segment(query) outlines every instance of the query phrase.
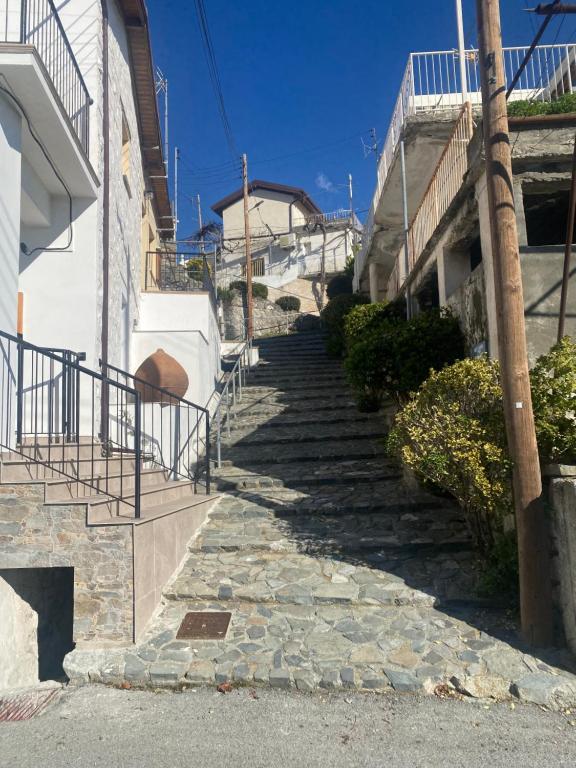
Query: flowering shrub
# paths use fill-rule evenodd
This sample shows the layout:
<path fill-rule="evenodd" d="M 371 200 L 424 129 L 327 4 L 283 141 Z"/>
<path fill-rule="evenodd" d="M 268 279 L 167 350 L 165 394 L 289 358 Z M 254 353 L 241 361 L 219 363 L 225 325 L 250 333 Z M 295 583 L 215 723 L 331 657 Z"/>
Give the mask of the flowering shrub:
<path fill-rule="evenodd" d="M 549 353 L 540 357 L 531 372 L 531 386 L 538 444 L 542 463 L 576 463 L 576 344 L 566 337 L 552 348 Z"/>
<path fill-rule="evenodd" d="M 490 552 L 496 540 L 503 536 L 506 518 L 512 514 L 511 467 L 506 445 L 502 400 L 497 363 L 483 358 L 462 360 L 438 372 L 432 373 L 415 396 L 398 415 L 388 438 L 388 450 L 421 478 L 432 482 L 448 492 L 457 499 L 465 513 L 478 547 L 484 552 Z"/>

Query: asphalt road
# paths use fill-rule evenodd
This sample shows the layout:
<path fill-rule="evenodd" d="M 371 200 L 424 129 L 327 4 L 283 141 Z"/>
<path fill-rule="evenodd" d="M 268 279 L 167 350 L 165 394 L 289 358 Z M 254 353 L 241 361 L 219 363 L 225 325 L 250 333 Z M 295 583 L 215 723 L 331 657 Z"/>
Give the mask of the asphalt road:
<path fill-rule="evenodd" d="M 576 766 L 576 716 L 555 714 L 531 707 L 448 700 L 391 695 L 305 695 L 289 692 L 237 690 L 227 694 L 205 689 L 180 694 L 125 691 L 94 687 L 69 690 L 41 716 L 23 723 L 0 723 L 0 768 L 66 768 L 70 766 L 118 768 L 211 768 L 236 767 L 265 768 L 325 766 L 332 768 L 364 766 L 411 768 L 446 766 L 494 768 Z"/>

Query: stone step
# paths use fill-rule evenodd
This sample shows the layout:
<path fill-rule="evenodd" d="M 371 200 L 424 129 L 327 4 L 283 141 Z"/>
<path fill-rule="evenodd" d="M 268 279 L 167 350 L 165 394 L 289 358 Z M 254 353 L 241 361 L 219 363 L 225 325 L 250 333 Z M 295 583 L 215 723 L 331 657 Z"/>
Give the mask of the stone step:
<path fill-rule="evenodd" d="M 358 413 L 356 403 L 350 398 L 343 398 L 335 399 L 331 398 L 299 399 L 284 400 L 269 398 L 263 399 L 247 398 L 238 402 L 236 406 L 231 405 L 230 410 L 236 419 L 236 423 L 240 423 L 243 417 L 250 419 L 256 416 L 260 418 L 266 417 L 273 418 L 280 415 L 283 421 L 288 416 L 310 413 L 316 417 L 319 413 L 324 414 L 338 415 L 346 412 L 347 416 Z"/>
<path fill-rule="evenodd" d="M 33 460 L 36 459 L 44 461 L 62 461 L 79 459 L 96 459 L 102 457 L 104 448 L 101 443 L 97 442 L 64 443 L 60 442 L 54 442 L 50 443 L 46 442 L 42 442 L 37 445 L 22 445 L 18 451 L 11 451 L 4 453 L 0 456 L 0 460 L 17 460 L 28 457 Z M 127 452 L 126 456 L 131 456 Z"/>
<path fill-rule="evenodd" d="M 337 413 L 333 408 L 325 411 L 318 411 L 280 414 L 270 420 L 271 409 L 264 413 L 260 414 L 256 412 L 247 414 L 240 419 L 232 421 L 231 430 L 242 430 L 251 426 L 257 426 L 259 431 L 297 427 L 305 427 L 338 425 L 343 429 L 347 429 L 357 424 L 369 424 L 378 419 L 381 423 L 387 417 L 387 413 L 361 413 L 355 408 L 341 409 Z"/>
<path fill-rule="evenodd" d="M 275 388 L 248 387 L 243 389 L 241 403 L 247 403 L 251 404 L 255 402 L 259 404 L 278 403 L 282 404 L 289 403 L 295 403 L 299 404 L 310 403 L 336 407 L 342 404 L 356 405 L 353 396 L 347 388 L 324 388 L 304 390 L 296 392 L 290 391 L 285 391 Z"/>
<path fill-rule="evenodd" d="M 103 458 L 87 459 L 76 459 L 52 460 L 49 465 L 36 462 L 23 458 L 16 460 L 3 460 L 0 465 L 0 482 L 17 483 L 48 479 L 58 479 L 65 475 L 69 477 L 80 477 L 84 478 L 108 474 L 110 476 L 116 475 L 121 471 L 125 473 L 133 473 L 135 464 L 134 459 L 130 457 L 112 457 L 107 460 Z"/>
<path fill-rule="evenodd" d="M 303 381 L 300 385 L 283 386 L 278 383 L 271 384 L 263 384 L 251 382 L 243 388 L 243 397 L 249 397 L 260 398 L 277 395 L 290 399 L 326 397 L 327 393 L 332 397 L 352 396 L 350 388 L 343 382 L 327 381 L 323 382 L 313 382 Z"/>
<path fill-rule="evenodd" d="M 89 475 L 79 478 L 79 482 L 62 477 L 46 481 L 46 488 L 45 495 L 46 501 L 60 501 L 95 495 L 99 493 L 125 496 L 135 488 L 135 473 L 126 473 L 120 474 L 112 474 L 97 476 Z M 151 490 L 164 487 L 166 480 L 166 473 L 164 469 L 142 469 L 140 475 L 141 489 Z"/>
<path fill-rule="evenodd" d="M 470 591 L 478 578 L 476 562 L 471 558 L 457 562 L 444 552 L 437 551 L 425 556 L 406 556 L 396 567 L 399 572 L 378 570 L 359 559 L 358 553 L 350 553 L 351 559 L 333 559 L 282 551 L 245 551 L 232 549 L 213 551 L 195 550 L 174 582 L 165 590 L 164 596 L 169 601 L 219 600 L 223 605 L 237 601 L 269 606 L 277 605 L 386 606 L 432 606 L 439 603 L 442 597 L 453 599 L 457 596 Z M 394 555 L 389 555 L 388 563 L 394 568 Z M 461 578 L 459 584 L 453 580 L 457 571 Z M 429 589 L 421 588 L 425 583 Z"/>
<path fill-rule="evenodd" d="M 220 490 L 248 490 L 274 487 L 303 488 L 312 489 L 319 486 L 374 486 L 385 481 L 399 481 L 402 475 L 398 469 L 385 465 L 383 461 L 366 459 L 359 461 L 341 461 L 336 464 L 332 462 L 323 465 L 319 462 L 314 467 L 314 472 L 310 471 L 309 462 L 280 465 L 260 465 L 258 473 L 238 468 L 226 468 L 216 473 L 215 480 Z"/>
<path fill-rule="evenodd" d="M 54 499 L 45 503 L 50 504 L 86 504 L 89 508 L 89 516 L 91 520 L 112 522 L 121 517 L 134 518 L 135 498 L 133 493 L 123 494 L 123 500 L 111 498 L 102 493 L 84 496 Z M 140 507 L 143 512 L 162 505 L 185 500 L 191 501 L 195 497 L 204 498 L 204 493 L 196 493 L 196 487 L 194 481 L 167 481 L 162 484 L 150 487 L 143 487 L 140 496 Z"/>
<path fill-rule="evenodd" d="M 359 439 L 347 441 L 326 441 L 298 442 L 284 445 L 281 451 L 271 450 L 269 446 L 247 445 L 239 444 L 223 447 L 222 455 L 241 469 L 248 469 L 262 466 L 324 461 L 339 461 L 367 459 L 385 455 L 385 450 L 382 442 L 368 439 Z"/>
<path fill-rule="evenodd" d="M 342 424 L 322 423 L 309 426 L 300 424 L 282 428 L 268 428 L 265 424 L 255 430 L 253 426 L 246 426 L 242 429 L 238 425 L 231 430 L 231 436 L 229 440 L 224 430 L 223 445 L 247 448 L 251 446 L 270 446 L 318 443 L 324 443 L 330 440 L 337 440 L 341 443 L 346 443 L 377 438 L 384 440 L 388 434 L 380 424 L 367 422 L 358 424 L 351 422 L 344 434 Z"/>
<path fill-rule="evenodd" d="M 256 371 L 248 376 L 248 385 L 253 386 L 262 386 L 271 385 L 289 388 L 293 386 L 298 387 L 303 384 L 316 385 L 322 385 L 328 382 L 337 382 L 343 385 L 346 383 L 346 378 L 344 373 L 340 371 L 328 372 L 319 371 L 312 374 L 300 375 L 295 375 L 290 373 L 282 374 L 272 371 Z"/>

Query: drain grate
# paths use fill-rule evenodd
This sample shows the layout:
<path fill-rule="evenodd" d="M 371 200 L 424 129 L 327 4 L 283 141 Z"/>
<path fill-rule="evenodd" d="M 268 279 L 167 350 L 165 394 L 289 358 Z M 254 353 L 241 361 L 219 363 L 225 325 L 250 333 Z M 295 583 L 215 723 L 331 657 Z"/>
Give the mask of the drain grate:
<path fill-rule="evenodd" d="M 46 690 L 36 690 L 28 691 L 11 695 L 0 696 L 0 722 L 29 720 L 43 712 L 50 703 L 56 699 L 62 688 L 51 688 Z"/>
<path fill-rule="evenodd" d="M 190 612 L 186 614 L 179 628 L 176 639 L 221 639 L 225 638 L 231 618 L 231 612 L 213 612 Z"/>

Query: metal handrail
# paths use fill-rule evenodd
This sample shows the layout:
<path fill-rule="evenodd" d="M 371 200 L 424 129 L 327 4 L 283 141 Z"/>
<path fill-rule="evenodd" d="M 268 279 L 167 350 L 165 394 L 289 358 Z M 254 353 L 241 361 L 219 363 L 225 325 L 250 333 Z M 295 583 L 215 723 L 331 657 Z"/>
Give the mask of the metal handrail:
<path fill-rule="evenodd" d="M 218 403 L 212 415 L 212 420 L 216 425 L 216 467 L 221 468 L 221 444 L 223 420 L 222 410 L 225 406 L 226 411 L 224 424 L 229 438 L 231 430 L 230 428 L 231 420 L 236 414 L 231 410 L 230 399 L 232 399 L 232 409 L 236 406 L 237 402 L 242 400 L 243 388 L 246 384 L 248 373 L 250 369 L 250 359 L 252 347 L 252 341 L 247 339 L 239 350 L 237 359 L 221 391 Z"/>
<path fill-rule="evenodd" d="M 116 381 L 120 375 L 127 381 L 133 382 L 133 388 L 141 393 L 141 430 L 142 450 L 148 461 L 164 468 L 173 477 L 193 480 L 196 489 L 204 474 L 206 493 L 210 493 L 211 484 L 210 469 L 210 414 L 208 409 L 177 395 L 165 388 L 151 383 L 142 378 L 129 373 L 109 363 L 105 364 L 100 360 L 100 367 L 116 374 Z M 203 461 L 200 461 L 200 426 L 204 424 L 205 440 Z M 160 412 L 155 421 L 153 405 L 160 405 Z M 169 416 L 165 420 L 162 406 L 170 407 Z M 145 449 L 148 444 L 157 448 L 157 453 L 151 453 Z M 191 471 L 192 464 L 191 457 L 196 459 L 197 469 L 195 473 Z M 190 411 L 196 413 L 191 425 Z M 183 434 L 183 412 L 185 416 L 185 429 Z M 145 405 L 152 405 L 149 414 Z M 173 408 L 178 410 L 173 414 Z"/>
<path fill-rule="evenodd" d="M 68 350 L 50 351 L 32 344 L 19 337 L 0 331 L 0 347 L 2 351 L 0 366 L 0 446 L 42 466 L 76 484 L 88 488 L 133 508 L 135 517 L 140 518 L 141 463 L 140 392 L 79 364 L 79 354 Z M 101 401 L 107 402 L 110 391 L 115 392 L 122 409 L 122 418 L 111 422 L 109 410 L 102 418 Z M 132 402 L 135 407 L 134 423 L 130 424 L 126 414 Z M 81 463 L 89 462 L 90 474 L 81 477 Z M 119 463 L 118 474 L 111 474 L 111 463 L 114 459 Z M 125 471 L 124 463 L 129 454 L 134 464 Z M 89 457 L 81 455 L 81 446 L 89 446 Z M 70 429 L 70 413 L 75 431 Z M 128 487 L 129 478 L 133 478 L 133 486 Z M 96 469 L 97 462 L 105 468 Z M 33 449 L 32 455 L 26 448 Z"/>

